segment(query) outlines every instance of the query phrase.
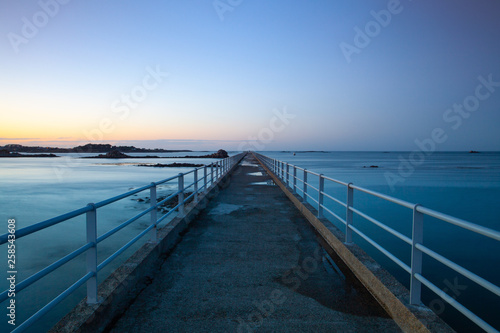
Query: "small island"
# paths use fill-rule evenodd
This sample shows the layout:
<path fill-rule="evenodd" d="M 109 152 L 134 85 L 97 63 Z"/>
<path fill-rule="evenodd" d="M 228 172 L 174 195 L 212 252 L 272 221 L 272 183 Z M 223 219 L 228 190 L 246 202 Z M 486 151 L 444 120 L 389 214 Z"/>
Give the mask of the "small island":
<path fill-rule="evenodd" d="M 116 159 L 122 159 L 127 158 L 131 159 L 158 158 L 216 158 L 220 159 L 229 157 L 227 151 L 220 149 L 215 153 L 207 155 L 191 156 L 188 155 L 184 156 L 170 156 L 162 157 L 153 155 L 153 156 L 149 155 L 143 156 L 132 156 L 125 154 L 117 149 L 109 152 L 105 154 L 100 154 L 96 156 L 81 157 L 83 158 Z"/>
<path fill-rule="evenodd" d="M 84 158 L 100 158 L 113 159 L 132 158 L 161 158 L 158 156 L 152 156 L 148 155 L 144 156 L 130 156 L 123 153 L 117 150 L 112 151 L 105 154 L 100 154 L 96 156 L 81 157 Z"/>
<path fill-rule="evenodd" d="M 5 149 L 1 149 L 0 152 L 0 158 L 21 158 L 25 157 L 38 158 L 48 158 L 59 157 L 59 156 L 52 154 L 23 154 L 15 152 L 10 152 L 9 150 Z"/>
<path fill-rule="evenodd" d="M 225 158 L 229 157 L 228 152 L 222 149 L 220 149 L 215 153 L 207 155 L 195 156 L 174 157 L 167 157 L 170 158 Z"/>
<path fill-rule="evenodd" d="M 132 146 L 116 146 L 108 144 L 93 144 L 90 143 L 78 146 L 71 148 L 46 147 L 34 146 L 25 146 L 18 144 L 9 144 L 4 146 L 0 146 L 0 150 L 5 149 L 11 152 L 22 153 L 93 153 L 107 153 L 116 150 L 126 153 L 166 153 L 193 152 L 190 150 L 179 150 L 155 149 L 139 148 Z"/>

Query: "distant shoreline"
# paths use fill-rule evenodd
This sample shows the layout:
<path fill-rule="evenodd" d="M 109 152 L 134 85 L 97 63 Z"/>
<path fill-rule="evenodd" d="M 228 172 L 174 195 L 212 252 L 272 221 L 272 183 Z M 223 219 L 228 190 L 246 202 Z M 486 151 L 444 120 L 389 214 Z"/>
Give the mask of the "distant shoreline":
<path fill-rule="evenodd" d="M 54 158 L 61 157 L 53 154 L 31 154 L 29 155 L 17 153 L 5 153 L 0 151 L 0 158 L 25 158 L 29 157 L 34 158 Z"/>
<path fill-rule="evenodd" d="M 115 146 L 108 144 L 89 144 L 84 145 L 71 148 L 46 147 L 34 146 L 25 146 L 17 144 L 9 144 L 4 146 L 0 146 L 0 150 L 6 150 L 12 153 L 36 153 L 38 154 L 49 153 L 108 153 L 115 150 L 125 153 L 169 153 L 192 152 L 192 150 L 172 150 L 155 148 L 157 149 L 138 148 L 133 146 Z"/>

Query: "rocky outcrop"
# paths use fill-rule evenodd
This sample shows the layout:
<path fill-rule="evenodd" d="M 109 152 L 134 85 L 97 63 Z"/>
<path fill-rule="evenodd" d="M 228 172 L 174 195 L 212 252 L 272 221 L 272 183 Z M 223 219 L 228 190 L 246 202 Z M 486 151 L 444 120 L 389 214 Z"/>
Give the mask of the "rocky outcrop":
<path fill-rule="evenodd" d="M 136 159 L 141 158 L 139 159 L 150 158 L 161 158 L 158 156 L 148 156 L 150 155 L 144 156 L 133 156 L 127 155 L 117 150 L 112 151 L 105 154 L 101 154 L 96 156 L 84 157 L 82 158 L 96 158 L 115 159 L 121 159 L 125 158 Z"/>
<path fill-rule="evenodd" d="M 163 157 L 157 156 L 130 156 L 123 153 L 116 149 L 112 151 L 105 154 L 101 154 L 96 156 L 84 157 L 82 158 L 106 158 L 111 159 L 130 158 L 134 159 L 143 158 L 213 158 L 220 159 L 229 157 L 228 153 L 222 149 L 219 150 L 215 153 L 207 155 L 195 156 L 188 156 L 190 155 L 182 156 L 167 156 Z"/>
<path fill-rule="evenodd" d="M 53 154 L 29 154 L 29 155 L 17 153 L 18 152 L 10 152 L 9 150 L 5 149 L 1 149 L 0 152 L 0 157 L 14 158 L 25 157 L 45 158 L 46 157 L 59 157 Z"/>
<path fill-rule="evenodd" d="M 0 149 L 5 149 L 11 152 L 40 153 L 108 153 L 117 150 L 128 153 L 145 153 L 150 152 L 161 153 L 168 152 L 166 153 L 175 152 L 191 152 L 191 150 L 179 150 L 155 149 L 139 148 L 132 146 L 116 146 L 108 144 L 97 144 L 87 143 L 89 144 L 81 145 L 76 147 L 70 148 L 44 147 L 34 146 L 25 146 L 17 144 L 9 144 L 4 146 L 0 146 Z"/>
<path fill-rule="evenodd" d="M 85 158 L 99 158 L 116 159 L 127 158 L 131 158 L 131 156 L 124 154 L 117 150 L 114 150 L 105 154 L 101 154 L 96 156 L 84 157 Z"/>
<path fill-rule="evenodd" d="M 229 157 L 228 153 L 224 150 L 223 149 L 219 149 L 216 153 L 208 155 L 200 156 L 198 157 L 203 158 L 225 158 Z"/>
<path fill-rule="evenodd" d="M 180 156 L 174 156 L 164 157 L 167 158 L 215 158 L 220 159 L 229 157 L 228 152 L 222 149 L 220 149 L 215 153 L 207 155 L 189 156 L 190 155 Z"/>

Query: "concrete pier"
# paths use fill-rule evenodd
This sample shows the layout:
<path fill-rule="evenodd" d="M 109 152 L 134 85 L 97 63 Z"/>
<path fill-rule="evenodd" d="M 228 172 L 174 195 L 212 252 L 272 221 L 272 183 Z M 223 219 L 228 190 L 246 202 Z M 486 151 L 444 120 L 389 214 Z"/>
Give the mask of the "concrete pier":
<path fill-rule="evenodd" d="M 159 271 L 153 278 L 150 285 L 142 290 L 130 307 L 114 322 L 111 332 L 351 332 L 400 332 L 399 327 L 365 289 L 344 276 L 321 246 L 313 229 L 309 223 L 249 153 L 233 173 L 228 187 L 222 190 L 191 225 L 180 241 L 163 262 Z"/>

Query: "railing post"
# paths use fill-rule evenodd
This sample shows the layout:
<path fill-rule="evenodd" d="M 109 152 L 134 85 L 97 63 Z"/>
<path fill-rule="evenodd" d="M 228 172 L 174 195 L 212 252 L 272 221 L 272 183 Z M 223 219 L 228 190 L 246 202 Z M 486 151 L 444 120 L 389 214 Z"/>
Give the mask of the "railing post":
<path fill-rule="evenodd" d="M 151 225 L 154 225 L 150 232 L 150 242 L 153 243 L 157 243 L 157 211 L 156 206 L 157 202 L 157 190 L 155 182 L 151 183 L 152 187 L 150 189 L 150 206 L 151 208 L 155 207 L 155 208 L 151 210 L 150 215 L 150 221 Z"/>
<path fill-rule="evenodd" d="M 91 206 L 92 209 L 86 213 L 86 237 L 87 243 L 93 243 L 93 246 L 87 250 L 86 257 L 87 269 L 87 273 L 91 272 L 93 275 L 87 282 L 87 304 L 94 304 L 98 303 L 97 294 L 97 221 L 96 208 L 93 203 L 89 203 L 88 206 Z"/>
<path fill-rule="evenodd" d="M 285 176 L 286 182 L 286 186 L 289 186 L 289 165 L 290 164 L 286 163 L 286 168 L 285 173 L 286 171 L 286 178 Z"/>
<path fill-rule="evenodd" d="M 213 163 L 210 165 L 211 169 L 211 185 L 215 184 L 214 183 L 214 165 Z"/>
<path fill-rule="evenodd" d="M 304 169 L 303 174 L 303 192 L 304 202 L 307 202 L 307 169 Z"/>
<path fill-rule="evenodd" d="M 413 207 L 413 222 L 412 241 L 411 264 L 410 296 L 410 303 L 414 305 L 419 305 L 421 302 L 421 282 L 415 278 L 415 274 L 422 274 L 422 252 L 416 248 L 416 244 L 422 244 L 423 240 L 423 214 L 416 209 L 421 205 L 417 204 Z"/>
<path fill-rule="evenodd" d="M 204 169 L 204 191 L 207 191 L 208 187 L 207 189 L 207 180 L 208 182 L 207 175 L 207 167 L 205 164 Z"/>
<path fill-rule="evenodd" d="M 346 224 L 345 239 L 345 243 L 348 244 L 352 243 L 352 231 L 350 227 L 351 224 L 352 226 L 353 220 L 353 213 L 350 208 L 353 206 L 353 190 L 351 187 L 352 183 L 347 184 L 347 190 L 346 211 Z"/>
<path fill-rule="evenodd" d="M 323 208 L 324 194 L 323 196 L 324 188 L 324 179 L 323 174 L 320 174 L 319 177 L 318 197 L 318 218 L 324 217 L 323 216 Z"/>
<path fill-rule="evenodd" d="M 179 216 L 183 216 L 184 214 L 184 175 L 181 173 L 179 173 L 178 176 L 178 191 L 180 191 L 178 195 L 178 202 L 179 206 L 178 210 Z"/>
<path fill-rule="evenodd" d="M 194 171 L 194 201 L 197 202 L 198 200 L 198 171 L 197 167 Z"/>
<path fill-rule="evenodd" d="M 293 193 L 296 193 L 297 175 L 297 169 L 295 165 L 293 165 Z"/>

